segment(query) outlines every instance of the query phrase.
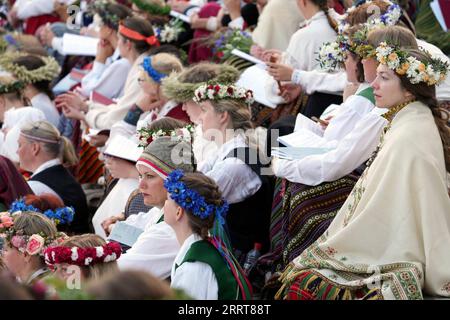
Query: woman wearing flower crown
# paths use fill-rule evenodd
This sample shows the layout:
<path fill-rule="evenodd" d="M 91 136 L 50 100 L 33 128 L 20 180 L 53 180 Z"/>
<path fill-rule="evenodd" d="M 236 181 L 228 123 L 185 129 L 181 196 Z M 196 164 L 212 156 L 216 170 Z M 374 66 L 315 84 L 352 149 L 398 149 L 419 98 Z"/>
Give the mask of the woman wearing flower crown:
<path fill-rule="evenodd" d="M 181 247 L 174 262 L 171 275 L 171 287 L 181 289 L 194 298 L 201 300 L 210 299 L 214 300 L 251 299 L 251 288 L 241 268 L 224 244 L 220 234 L 211 236 L 210 231 L 214 225 L 220 230 L 225 222 L 228 205 L 222 197 L 218 187 L 213 180 L 201 173 L 189 173 L 185 174 L 180 170 L 174 170 L 163 184 L 169 194 L 164 206 L 164 219 L 174 230 Z M 203 279 L 199 283 L 198 279 Z"/>
<path fill-rule="evenodd" d="M 22 81 L 25 86 L 23 90 L 23 95 L 33 107 L 42 111 L 48 121 L 57 126 L 60 119 L 59 113 L 52 100 L 54 98 L 50 86 L 51 81 L 56 78 L 61 70 L 55 59 L 51 57 L 42 57 L 34 55 L 29 55 L 18 52 L 3 55 L 0 64 L 4 69 L 14 75 L 18 80 Z"/>
<path fill-rule="evenodd" d="M 427 54 L 416 49 L 401 48 L 382 43 L 376 49 L 376 57 L 380 64 L 377 69 L 377 77 L 372 84 L 377 106 L 389 109 L 385 116 L 388 121 L 377 150 L 369 161 L 368 166 L 349 197 L 324 235 L 308 248 L 288 266 L 281 278 L 283 286 L 278 293 L 278 298 L 291 299 L 422 299 L 424 294 L 450 297 L 450 258 L 447 251 L 450 244 L 450 199 L 447 192 L 446 174 L 450 169 L 449 131 L 446 122 L 448 118 L 437 106 L 435 95 L 435 84 L 444 79 L 450 65 L 433 59 Z"/>
<path fill-rule="evenodd" d="M 218 147 L 217 152 L 198 165 L 198 171 L 202 172 L 214 180 L 218 185 L 224 197 L 230 204 L 230 211 L 227 218 L 232 247 L 244 255 L 253 248 L 255 243 L 262 243 L 262 251 L 268 251 L 270 210 L 273 192 L 271 179 L 264 172 L 264 165 L 257 146 L 254 141 L 249 105 L 253 102 L 253 93 L 249 90 L 231 84 L 213 83 L 207 83 L 198 86 L 194 93 L 193 101 L 200 105 L 201 112 L 199 118 L 204 138 L 215 143 Z"/>
<path fill-rule="evenodd" d="M 43 255 L 44 249 L 53 243 L 57 238 L 57 231 L 53 222 L 42 214 L 34 212 L 25 211 L 21 212 L 19 211 L 10 216 L 9 213 L 2 213 L 0 228 L 1 232 L 5 237 L 3 248 L 2 258 L 6 266 L 17 278 L 21 282 L 27 284 L 32 284 L 36 281 L 48 275 L 51 271 L 46 267 Z"/>
<path fill-rule="evenodd" d="M 47 248 L 44 252 L 45 263 L 52 268 L 58 278 L 65 280 L 69 279 L 71 276 L 79 274 L 80 276 L 81 285 L 84 286 L 84 281 L 88 281 L 101 278 L 108 274 L 113 274 L 118 272 L 117 261 L 121 254 L 121 248 L 119 244 L 114 242 L 107 242 L 99 236 L 91 234 L 85 234 L 70 237 L 61 241 L 59 244 Z"/>
<path fill-rule="evenodd" d="M 272 253 L 260 261 L 272 272 L 284 270 L 285 266 L 322 235 L 330 224 L 350 193 L 362 171 L 359 167 L 364 164 L 376 148 L 381 131 L 387 121 L 380 116 L 384 109 L 375 108 L 373 89 L 368 84 L 376 78 L 376 70 L 362 65 L 361 59 L 352 47 L 339 48 L 343 51 L 345 68 L 348 81 L 357 85 L 358 89 L 341 104 L 337 106 L 333 116 L 326 127 L 313 122 L 301 115 L 297 115 L 296 128 L 293 134 L 296 142 L 296 146 L 329 148 L 329 151 L 293 160 L 272 157 L 272 166 L 274 173 L 278 178 L 272 209 L 271 230 Z"/>

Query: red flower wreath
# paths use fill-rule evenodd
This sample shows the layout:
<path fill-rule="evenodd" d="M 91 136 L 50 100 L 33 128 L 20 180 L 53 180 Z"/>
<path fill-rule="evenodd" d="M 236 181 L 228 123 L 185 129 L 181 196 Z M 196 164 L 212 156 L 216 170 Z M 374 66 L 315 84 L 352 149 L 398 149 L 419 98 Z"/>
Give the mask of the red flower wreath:
<path fill-rule="evenodd" d="M 73 265 L 84 266 L 88 266 L 100 263 L 105 263 L 115 261 L 120 257 L 122 252 L 120 244 L 116 242 L 110 242 L 103 246 L 83 248 L 77 247 L 67 247 L 61 246 L 48 248 L 44 251 L 44 255 L 46 264 L 51 265 L 65 263 Z"/>

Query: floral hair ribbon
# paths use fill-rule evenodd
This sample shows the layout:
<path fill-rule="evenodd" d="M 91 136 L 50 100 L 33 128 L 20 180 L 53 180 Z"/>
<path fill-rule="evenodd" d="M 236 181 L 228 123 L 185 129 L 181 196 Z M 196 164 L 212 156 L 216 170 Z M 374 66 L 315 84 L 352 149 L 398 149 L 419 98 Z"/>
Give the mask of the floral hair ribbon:
<path fill-rule="evenodd" d="M 84 248 L 76 247 L 56 246 L 47 248 L 44 252 L 44 256 L 46 264 L 52 266 L 56 264 L 66 263 L 68 264 L 82 266 L 89 266 L 100 263 L 106 263 L 116 261 L 121 256 L 122 250 L 120 244 L 116 242 L 110 242 L 102 246 Z"/>
<path fill-rule="evenodd" d="M 237 86 L 233 84 L 218 84 L 206 83 L 201 85 L 195 90 L 194 94 L 193 101 L 197 103 L 208 100 L 224 100 L 229 99 L 242 101 L 248 105 L 251 105 L 254 101 L 253 92 L 244 88 Z"/>
<path fill-rule="evenodd" d="M 412 84 L 417 84 L 424 81 L 428 86 L 440 84 L 444 80 L 449 70 L 449 63 L 438 59 L 432 58 L 428 53 L 424 51 L 430 58 L 429 62 L 423 62 L 394 46 L 389 46 L 386 42 L 382 42 L 376 49 L 376 58 L 380 63 L 385 65 L 390 69 L 394 71 L 399 75 L 406 75 L 406 76 Z"/>

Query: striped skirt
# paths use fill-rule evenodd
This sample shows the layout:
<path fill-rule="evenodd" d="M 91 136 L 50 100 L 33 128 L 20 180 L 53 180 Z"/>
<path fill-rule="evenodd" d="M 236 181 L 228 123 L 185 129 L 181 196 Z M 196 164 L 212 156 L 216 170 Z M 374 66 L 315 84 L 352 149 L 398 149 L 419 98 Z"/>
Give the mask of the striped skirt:
<path fill-rule="evenodd" d="M 358 178 L 356 175 L 349 175 L 332 182 L 326 182 L 316 186 L 307 186 L 302 184 L 286 181 L 285 193 L 283 197 L 281 227 L 281 234 L 283 250 L 281 260 L 281 265 L 283 269 L 294 259 L 298 256 L 324 233 L 346 200 L 354 186 Z"/>
<path fill-rule="evenodd" d="M 310 270 L 302 270 L 287 287 L 279 292 L 276 297 L 277 299 L 292 300 L 375 300 L 383 300 L 383 297 L 379 289 L 370 289 L 366 286 L 358 287 L 347 287 L 333 282 L 320 274 Z"/>
<path fill-rule="evenodd" d="M 274 198 L 272 208 L 270 238 L 271 236 L 271 252 L 263 256 L 259 259 L 258 264 L 272 267 L 271 272 L 278 272 L 283 271 L 288 264 L 300 254 L 324 233 L 349 195 L 359 176 L 351 174 L 332 182 L 326 182 L 316 186 L 307 186 L 302 184 L 289 182 L 288 180 L 278 178 L 276 184 Z"/>

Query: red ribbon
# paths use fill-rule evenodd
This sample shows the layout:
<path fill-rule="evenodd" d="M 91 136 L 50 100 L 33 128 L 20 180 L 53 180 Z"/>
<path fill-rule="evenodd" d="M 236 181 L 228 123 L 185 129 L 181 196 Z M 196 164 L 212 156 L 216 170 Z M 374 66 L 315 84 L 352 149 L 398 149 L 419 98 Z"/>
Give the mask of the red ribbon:
<path fill-rule="evenodd" d="M 146 37 L 135 31 L 128 28 L 123 25 L 119 25 L 119 33 L 128 38 L 138 41 L 144 41 L 148 43 L 149 45 L 154 46 L 159 46 L 160 44 L 156 36 L 155 35 L 149 36 L 151 37 Z"/>

